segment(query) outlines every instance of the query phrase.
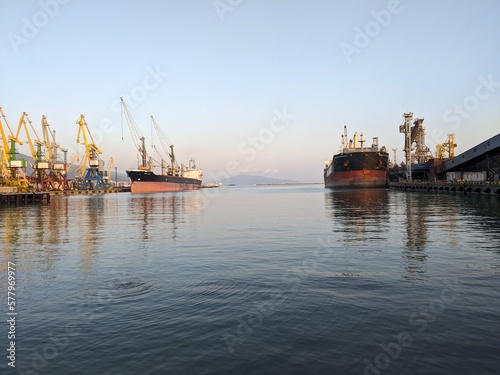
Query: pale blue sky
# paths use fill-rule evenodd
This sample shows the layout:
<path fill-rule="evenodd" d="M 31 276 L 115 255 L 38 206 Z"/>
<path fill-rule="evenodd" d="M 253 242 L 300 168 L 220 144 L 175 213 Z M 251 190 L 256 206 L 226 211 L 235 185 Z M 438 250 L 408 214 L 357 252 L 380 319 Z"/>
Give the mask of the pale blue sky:
<path fill-rule="evenodd" d="M 42 114 L 46 115 L 61 144 L 76 151 L 76 121 L 81 113 L 85 115 L 106 161 L 112 156 L 121 172 L 136 165 L 136 153 L 126 123 L 122 141 L 122 119 L 116 104 L 122 94 L 129 97 L 129 109 L 151 145 L 151 113 L 174 145 L 178 159 L 185 163 L 192 156 L 205 171 L 206 181 L 218 176 L 230 166 L 231 170 L 306 181 L 322 181 L 323 162 L 339 149 L 343 125 L 347 124 L 350 133 L 363 132 L 368 139 L 378 135 L 381 145 L 398 149 L 398 162 L 402 160 L 403 137 L 398 130 L 404 111 L 425 118 L 429 147 L 434 151 L 436 141 L 445 141 L 447 133 L 453 132 L 462 151 L 500 132 L 500 2 L 495 0 L 463 1 L 424 1 L 228 0 L 166 1 L 0 0 L 0 103 L 13 128 L 24 110 L 38 127 Z M 286 109 L 285 123 L 275 116 Z"/>

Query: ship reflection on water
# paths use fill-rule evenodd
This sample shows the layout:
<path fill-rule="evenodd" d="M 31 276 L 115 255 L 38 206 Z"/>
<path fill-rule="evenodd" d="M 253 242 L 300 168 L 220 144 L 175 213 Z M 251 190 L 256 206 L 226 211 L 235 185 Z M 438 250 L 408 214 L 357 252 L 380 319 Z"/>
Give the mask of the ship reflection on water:
<path fill-rule="evenodd" d="M 128 215 L 135 218 L 138 226 L 142 229 L 140 237 L 143 241 L 147 241 L 155 236 L 172 239 L 174 242 L 178 235 L 179 226 L 193 222 L 199 214 L 203 205 L 203 200 L 201 195 L 196 192 L 174 192 L 170 193 L 135 195 L 131 197 L 131 203 L 128 208 Z"/>
<path fill-rule="evenodd" d="M 343 233 L 343 240 L 347 246 L 356 246 L 368 242 L 384 239 L 389 227 L 389 213 L 387 207 L 389 201 L 387 189 L 354 189 L 352 190 L 342 190 L 325 192 L 325 206 L 327 214 L 333 218 L 334 232 Z"/>
<path fill-rule="evenodd" d="M 366 252 L 371 253 L 378 252 L 390 254 L 394 257 L 399 255 L 402 259 L 402 277 L 409 280 L 421 280 L 425 279 L 427 257 L 426 250 L 428 238 L 428 224 L 429 204 L 423 199 L 410 194 L 396 194 L 386 189 L 354 189 L 350 190 L 329 191 L 325 193 L 325 205 L 326 213 L 332 217 L 333 230 L 340 238 L 344 246 L 358 253 Z M 390 255 L 380 255 L 379 260 Z"/>
<path fill-rule="evenodd" d="M 314 186 L 273 186 L 221 189 L 218 196 L 207 203 L 201 191 L 151 194 L 112 194 L 89 196 L 54 197 L 49 205 L 12 207 L 3 212 L 1 263 L 5 275 L 8 262 L 16 263 L 20 301 L 19 373 L 74 374 L 75 364 L 96 374 L 185 373 L 310 373 L 367 374 L 366 360 L 373 364 L 384 352 L 381 342 L 391 349 L 402 331 L 414 338 L 410 347 L 401 347 L 400 355 L 384 373 L 405 374 L 416 368 L 418 373 L 467 374 L 486 368 L 481 374 L 495 374 L 499 336 L 492 327 L 498 325 L 500 249 L 499 202 L 496 197 L 409 193 L 383 189 L 329 190 Z M 443 294 L 444 282 L 458 278 L 457 299 L 447 299 L 445 307 L 431 316 L 420 314 Z M 429 322 L 425 334 L 409 319 L 419 313 L 417 322 Z M 55 357 L 51 349 L 56 342 L 66 344 Z M 67 336 L 67 327 L 78 328 L 79 335 Z M 86 350 L 91 342 L 92 355 Z"/>

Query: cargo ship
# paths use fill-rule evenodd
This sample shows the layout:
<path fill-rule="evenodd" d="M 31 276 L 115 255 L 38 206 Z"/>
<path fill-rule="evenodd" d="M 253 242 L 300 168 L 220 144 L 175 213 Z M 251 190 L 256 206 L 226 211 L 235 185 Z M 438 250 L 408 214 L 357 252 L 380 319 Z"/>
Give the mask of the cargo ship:
<path fill-rule="evenodd" d="M 347 127 L 344 125 L 344 134 L 342 135 L 341 150 L 333 156 L 332 160 L 325 160 L 324 177 L 325 188 L 376 188 L 385 187 L 386 183 L 388 162 L 388 154 L 384 146 L 379 149 L 378 141 L 378 137 L 374 137 L 371 147 L 364 147 L 365 140 L 362 133 L 358 136 L 356 132 L 350 141 L 347 134 Z"/>
<path fill-rule="evenodd" d="M 162 174 L 156 174 L 148 168 L 127 170 L 126 172 L 131 181 L 131 193 L 135 194 L 178 191 L 199 189 L 201 185 L 203 175 L 201 170 L 196 169 L 195 163 L 192 158 L 187 168 L 182 165 L 180 169 L 167 167 L 166 172 L 162 170 Z"/>
<path fill-rule="evenodd" d="M 148 157 L 145 144 L 145 137 L 141 135 L 139 130 L 136 124 L 128 110 L 122 97 L 121 99 L 122 105 L 131 133 L 135 145 L 139 153 L 141 161 L 138 168 L 126 170 L 127 175 L 131 181 L 130 191 L 134 194 L 166 192 L 200 189 L 203 176 L 202 170 L 196 168 L 195 160 L 191 159 L 187 167 L 182 163 L 179 167 L 174 154 L 174 146 L 171 144 L 167 146 L 170 142 L 157 124 L 152 115 L 151 119 L 164 151 L 170 157 L 170 165 L 162 158 L 160 163 L 161 173 L 157 174 L 153 171 L 155 164 L 154 158 Z M 151 146 L 156 149 L 154 145 Z"/>

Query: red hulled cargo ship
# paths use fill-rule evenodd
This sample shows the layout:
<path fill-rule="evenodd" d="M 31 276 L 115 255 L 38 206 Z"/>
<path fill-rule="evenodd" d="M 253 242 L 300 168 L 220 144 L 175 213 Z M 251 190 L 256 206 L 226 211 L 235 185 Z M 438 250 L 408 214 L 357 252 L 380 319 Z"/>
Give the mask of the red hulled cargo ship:
<path fill-rule="evenodd" d="M 191 159 L 187 168 L 183 163 L 179 167 L 174 154 L 174 147 L 171 143 L 168 147 L 169 141 L 152 116 L 150 116 L 165 153 L 167 153 L 170 159 L 170 165 L 163 158 L 159 163 L 161 167 L 161 173 L 157 174 L 153 171 L 155 164 L 158 164 L 153 158 L 148 158 L 145 143 L 145 137 L 142 136 L 135 122 L 129 112 L 124 102 L 123 98 L 121 98 L 122 105 L 131 133 L 135 145 L 140 155 L 141 161 L 137 169 L 131 169 L 126 171 L 127 175 L 131 181 L 131 185 L 130 189 L 132 194 L 150 193 L 167 192 L 200 189 L 203 175 L 201 170 L 196 168 L 195 161 Z"/>
<path fill-rule="evenodd" d="M 190 190 L 199 189 L 202 182 L 202 171 L 197 169 L 192 159 L 188 168 L 182 168 L 179 170 L 168 168 L 166 173 L 156 174 L 152 171 L 147 169 L 139 169 L 127 170 L 126 172 L 131 181 L 131 193 L 135 194 L 164 192 Z"/>
<path fill-rule="evenodd" d="M 340 152 L 334 155 L 332 160 L 325 160 L 324 177 L 325 187 L 332 188 L 374 188 L 385 187 L 388 161 L 388 154 L 384 146 L 379 150 L 378 141 L 378 137 L 374 137 L 371 147 L 364 147 L 365 142 L 362 132 L 359 136 L 356 132 L 350 141 L 347 135 L 347 127 L 344 127 L 344 133 L 342 136 L 342 146 Z"/>

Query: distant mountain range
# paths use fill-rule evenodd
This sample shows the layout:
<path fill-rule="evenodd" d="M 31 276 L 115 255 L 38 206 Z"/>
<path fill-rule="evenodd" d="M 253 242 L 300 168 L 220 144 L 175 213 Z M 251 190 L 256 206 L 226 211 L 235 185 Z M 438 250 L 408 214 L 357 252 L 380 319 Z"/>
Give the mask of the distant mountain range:
<path fill-rule="evenodd" d="M 217 181 L 213 182 L 219 182 L 225 185 L 231 184 L 238 185 L 243 185 L 266 184 L 280 184 L 291 183 L 295 183 L 298 181 L 291 180 L 279 179 L 262 176 L 256 175 L 236 175 L 238 176 L 233 176 L 228 179 Z"/>

